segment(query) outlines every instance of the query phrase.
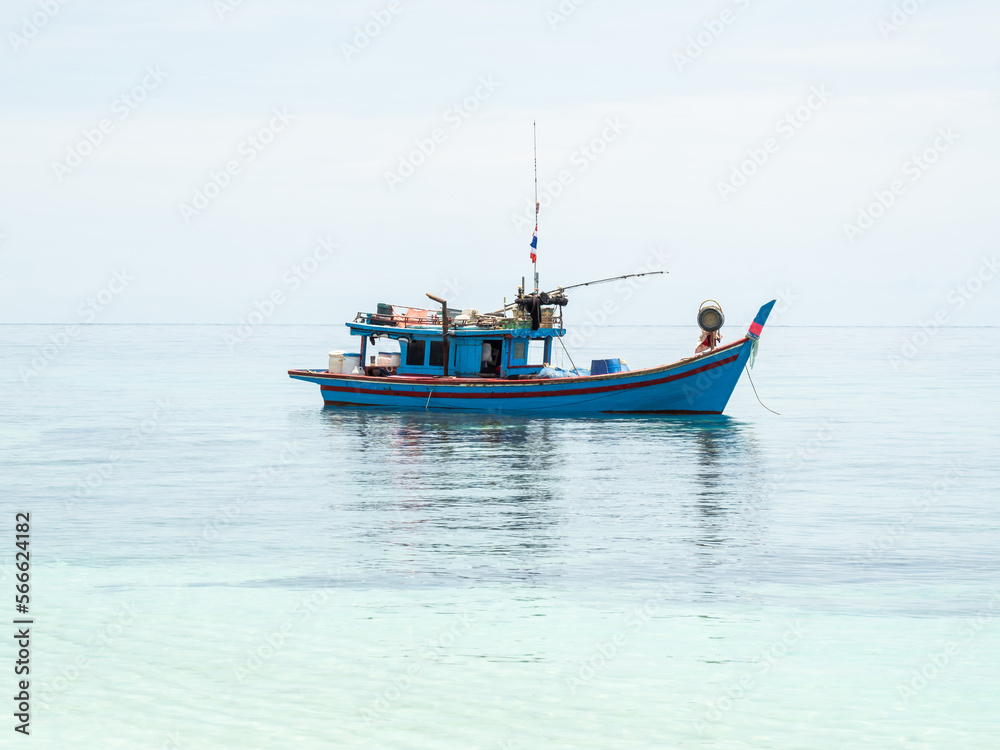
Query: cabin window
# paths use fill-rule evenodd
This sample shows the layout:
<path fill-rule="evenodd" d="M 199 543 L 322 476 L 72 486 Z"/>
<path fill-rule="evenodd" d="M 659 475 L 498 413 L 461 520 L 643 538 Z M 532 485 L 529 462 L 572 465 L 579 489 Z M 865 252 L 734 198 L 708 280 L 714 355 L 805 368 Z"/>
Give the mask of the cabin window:
<path fill-rule="evenodd" d="M 544 365 L 545 345 L 545 340 L 531 340 L 528 349 L 528 365 Z"/>
<path fill-rule="evenodd" d="M 527 348 L 527 341 L 515 341 L 513 344 L 512 358 L 516 360 L 523 360 L 526 358 Z"/>
<path fill-rule="evenodd" d="M 407 346 L 406 365 L 411 366 L 423 366 L 425 358 L 425 346 L 426 342 L 422 340 L 412 340 Z"/>
<path fill-rule="evenodd" d="M 443 341 L 431 341 L 430 343 L 429 366 L 443 366 L 444 361 L 443 354 Z"/>

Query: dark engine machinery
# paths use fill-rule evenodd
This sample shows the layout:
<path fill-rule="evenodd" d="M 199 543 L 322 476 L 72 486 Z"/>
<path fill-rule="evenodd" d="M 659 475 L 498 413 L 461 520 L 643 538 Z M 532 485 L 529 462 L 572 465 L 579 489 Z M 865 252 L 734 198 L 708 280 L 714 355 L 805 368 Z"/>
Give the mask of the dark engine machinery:
<path fill-rule="evenodd" d="M 519 295 L 515 300 L 515 304 L 530 315 L 532 323 L 531 330 L 539 330 L 541 319 L 541 310 L 542 306 L 554 305 L 561 307 L 568 305 L 568 299 L 564 294 L 544 292 L 539 292 L 528 295 L 523 295 L 522 290 L 519 290 Z"/>

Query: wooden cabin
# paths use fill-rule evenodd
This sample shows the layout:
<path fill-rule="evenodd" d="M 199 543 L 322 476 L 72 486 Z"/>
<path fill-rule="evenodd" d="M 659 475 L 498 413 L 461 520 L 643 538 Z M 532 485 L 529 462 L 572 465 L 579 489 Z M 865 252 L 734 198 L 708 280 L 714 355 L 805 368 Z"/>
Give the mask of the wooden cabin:
<path fill-rule="evenodd" d="M 535 376 L 552 361 L 554 338 L 565 335 L 561 318 L 553 308 L 543 308 L 540 327 L 532 331 L 530 318 L 515 311 L 509 314 L 514 317 L 481 316 L 474 310 L 448 310 L 447 326 L 442 325 L 442 312 L 380 304 L 376 313 L 358 313 L 354 321 L 347 323 L 351 334 L 362 338 L 360 353 L 366 375 L 387 376 L 486 378 L 512 379 Z M 380 363 L 377 358 L 379 338 L 397 341 L 400 349 L 398 366 Z"/>

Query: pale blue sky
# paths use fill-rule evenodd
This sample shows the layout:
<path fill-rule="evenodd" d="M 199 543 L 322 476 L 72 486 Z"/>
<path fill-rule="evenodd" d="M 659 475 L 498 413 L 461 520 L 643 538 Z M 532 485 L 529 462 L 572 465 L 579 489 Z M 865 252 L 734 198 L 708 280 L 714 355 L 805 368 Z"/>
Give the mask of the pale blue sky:
<path fill-rule="evenodd" d="M 688 324 L 705 297 L 720 299 L 732 324 L 743 327 L 759 304 L 781 293 L 788 299 L 774 320 L 783 324 L 915 324 L 944 309 L 951 325 L 1000 324 L 1000 278 L 988 281 L 959 308 L 953 292 L 997 253 L 1000 5 L 986 0 L 649 2 L 639 0 L 346 2 L 231 0 L 232 12 L 219 12 L 227 0 L 12 2 L 0 11 L 0 166 L 0 319 L 4 322 L 237 322 L 277 289 L 282 297 L 269 322 L 340 322 L 380 301 L 423 304 L 424 292 L 447 293 L 456 306 L 494 309 L 529 271 L 530 230 L 513 218 L 532 200 L 531 122 L 538 121 L 540 179 L 548 184 L 565 170 L 569 184 L 542 210 L 539 253 L 543 287 L 633 271 L 664 257 L 671 273 L 628 296 L 610 286 L 572 296 L 568 321 L 611 300 L 623 311 L 615 320 Z M 180 209 L 230 161 L 240 170 L 197 217 Z M 439 144 L 401 184 L 385 176 L 438 129 Z M 55 166 L 106 118 L 109 131 L 72 171 Z M 844 228 L 897 181 L 889 207 L 860 235 Z M 349 61 L 344 48 L 373 16 L 392 19 Z M 294 269 L 329 235 L 338 251 L 293 283 Z M 91 315 L 86 301 L 107 287 L 115 270 L 133 279 Z M 734 192 L 719 188 L 749 155 L 766 161 Z M 252 146 L 247 137 L 278 124 L 271 143 Z M 928 149 L 933 163 L 917 166 L 910 159 Z M 120 100 L 138 87 L 134 110 Z"/>

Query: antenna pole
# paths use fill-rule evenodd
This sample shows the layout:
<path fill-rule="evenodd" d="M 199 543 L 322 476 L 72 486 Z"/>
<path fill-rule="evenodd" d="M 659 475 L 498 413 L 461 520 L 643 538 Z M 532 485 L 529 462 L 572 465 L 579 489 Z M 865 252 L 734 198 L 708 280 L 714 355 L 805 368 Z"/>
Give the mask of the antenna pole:
<path fill-rule="evenodd" d="M 538 199 L 537 159 L 537 124 L 533 120 L 534 169 L 534 183 L 536 210 L 536 223 L 535 232 L 537 238 L 538 221 L 540 205 Z M 534 290 L 537 294 L 539 290 L 539 276 L 537 270 L 537 253 L 533 251 L 532 255 L 534 284 Z"/>

